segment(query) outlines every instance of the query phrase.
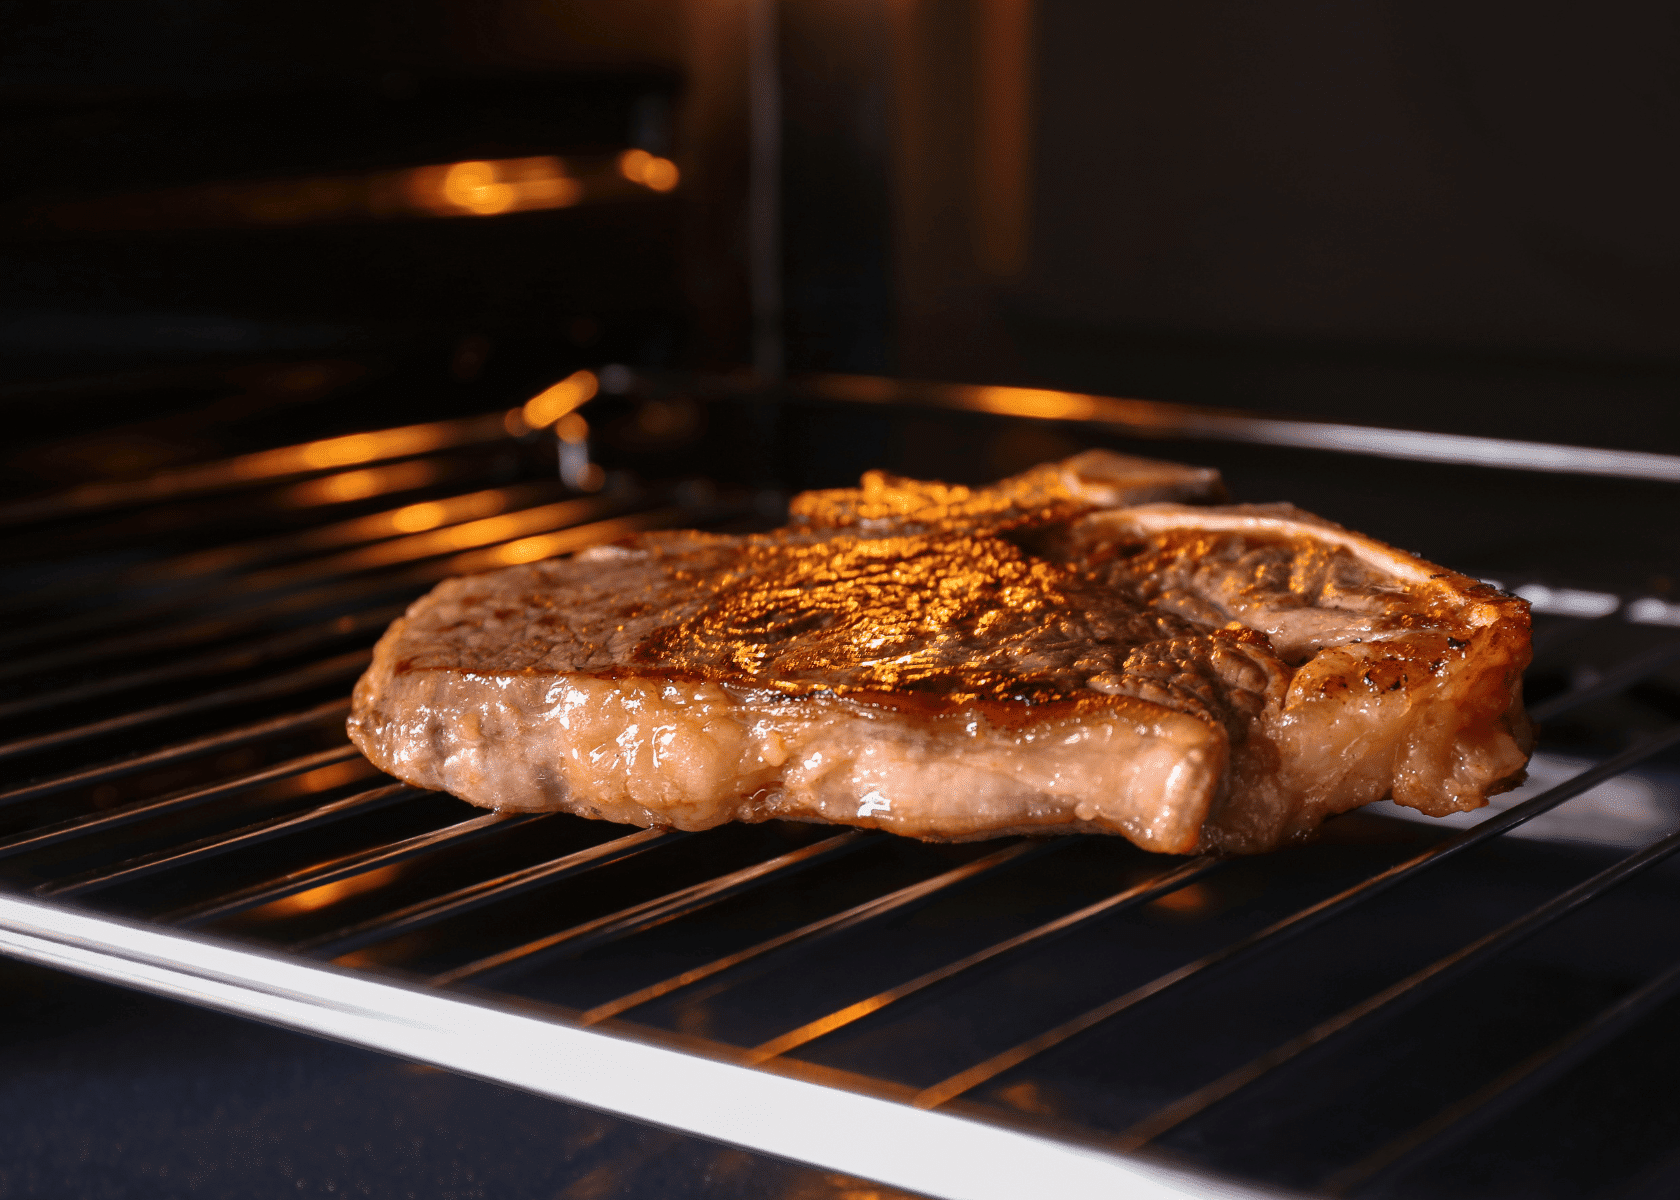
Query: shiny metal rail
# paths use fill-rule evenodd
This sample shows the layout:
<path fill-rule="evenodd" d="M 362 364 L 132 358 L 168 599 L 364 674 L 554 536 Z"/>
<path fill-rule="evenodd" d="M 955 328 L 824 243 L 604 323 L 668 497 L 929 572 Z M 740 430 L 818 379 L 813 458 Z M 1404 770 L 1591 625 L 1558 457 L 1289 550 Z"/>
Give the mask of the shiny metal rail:
<path fill-rule="evenodd" d="M 371 657 L 371 650 L 356 650 L 270 677 L 185 698 L 69 728 L 0 743 L 0 760 L 57 748 L 181 716 L 304 692 L 353 677 L 363 671 Z"/>
<path fill-rule="evenodd" d="M 3 811 L 145 772 L 208 762 L 222 751 L 269 748 L 268 756 L 113 808 L 93 808 L 0 837 L 0 865 L 22 868 L 42 896 L 99 898 L 104 888 L 200 864 L 270 840 L 296 837 L 261 878 L 181 906 L 146 927 L 0 894 L 0 950 L 366 1045 L 556 1096 L 937 1195 L 1261 1195 L 1217 1180 L 1175 1175 L 1101 1148 L 1088 1130 L 1063 1143 L 1005 1127 L 1017 1119 L 964 1098 L 963 1113 L 991 1111 L 1004 1125 L 979 1125 L 943 1106 L 1158 996 L 1212 980 L 1225 967 L 1268 952 L 1680 744 L 1680 728 L 1670 729 L 1515 807 L 919 1090 L 819 1070 L 795 1056 L 799 1049 L 933 988 L 959 1005 L 983 967 L 1007 964 L 1228 869 L 1212 857 L 1172 863 L 1026 929 L 857 996 L 823 997 L 818 1015 L 753 1046 L 690 1041 L 679 1048 L 627 1039 L 638 1009 L 699 986 L 753 985 L 754 972 L 837 947 L 969 887 L 1004 887 L 1037 856 L 1065 853 L 1069 843 L 1004 842 L 958 864 L 919 865 L 911 881 L 813 915 L 786 931 L 741 938 L 576 1014 L 502 1010 L 480 990 L 489 981 L 698 914 L 755 888 L 785 887 L 800 869 L 883 844 L 880 836 L 852 831 L 825 836 L 677 888 L 657 875 L 665 848 L 687 854 L 704 835 L 638 830 L 513 869 L 484 867 L 427 892 L 425 865 L 478 861 L 462 847 L 499 853 L 536 823 L 573 820 L 557 814 L 441 813 L 438 828 L 342 853 L 313 837 L 332 823 L 422 796 L 373 775 L 348 796 L 276 812 L 230 831 L 203 823 L 223 798 L 357 760 L 348 744 L 311 748 L 348 705 L 336 699 L 122 759 L 80 767 L 0 792 Z M 86 612 L 4 635 L 41 648 L 0 668 L 11 679 L 109 659 L 119 665 L 101 680 L 55 684 L 0 707 L 0 717 L 132 693 L 134 710 L 0 744 L 0 760 L 79 745 L 174 718 L 342 685 L 367 662 L 363 649 L 312 662 L 339 638 L 371 637 L 405 595 L 444 576 L 545 557 L 645 528 L 706 519 L 699 511 L 594 497 L 539 504 L 547 485 L 514 484 L 423 501 L 438 511 L 402 517 L 413 505 L 247 542 L 209 546 L 115 576 L 142 588 L 137 605 Z M 1485 466 L 1680 481 L 1680 458 L 1372 429 L 1063 393 L 825 377 L 791 384 L 796 395 L 870 403 L 892 401 L 1047 419 L 1090 421 L 1149 435 L 1201 437 Z M 1680 849 L 1675 834 L 1133 1123 L 1122 1144 L 1141 1147 L 1282 1070 L 1305 1070 L 1351 1031 L 1369 1029 Z M 525 939 L 435 975 L 429 992 L 301 960 L 303 955 L 370 962 L 418 930 L 454 937 L 451 919 L 558 884 L 588 886 L 617 863 L 644 870 L 629 904 Z M 1327 1181 L 1347 1190 L 1440 1152 L 1680 991 L 1678 967 Z M 336 465 L 406 461 L 428 437 L 494 440 L 486 418 L 292 447 L 231 470 L 226 463 L 148 493 L 63 496 L 47 507 L 59 521 L 170 497 L 213 498 L 263 480 L 317 480 Z M 240 951 L 163 927 L 261 929 L 261 906 L 405 863 L 401 907 L 322 908 L 282 958 Z M 1680 660 L 1680 642 L 1640 652 L 1534 709 L 1551 718 L 1622 694 Z M 122 859 L 122 830 L 160 817 L 180 824 L 169 845 Z M 271 669 L 273 675 L 150 704 L 149 688 Z M 159 654 L 247 638 L 155 666 Z M 145 656 L 134 670 L 119 669 L 122 655 Z M 439 522 L 408 532 L 398 518 Z M 1010 1174 L 1031 1161 L 1050 1174 Z M 440 962 L 465 956 L 457 939 Z M 107 857 L 88 869 L 83 848 Z"/>
<path fill-rule="evenodd" d="M 1347 1009 L 1132 1125 L 1120 1136 L 1120 1145 L 1135 1150 L 1262 1078 L 1270 1072 L 1321 1047 L 1359 1022 L 1381 1013 L 1393 1014 L 1404 1006 L 1417 1003 L 1466 972 L 1511 949 L 1566 916 L 1680 851 L 1680 832 L 1664 838 L 1586 880 L 1508 924 L 1472 942 Z"/>
<path fill-rule="evenodd" d="M 914 405 L 1002 416 L 1096 424 L 1144 437 L 1202 439 L 1323 451 L 1333 453 L 1516 470 L 1680 482 L 1680 456 L 1640 451 L 1599 448 L 1285 418 L 1228 409 L 1033 388 L 957 384 L 850 375 L 816 375 L 792 379 L 786 387 L 794 396 L 853 403 Z M 743 391 L 743 384 L 719 380 L 713 387 Z"/>
<path fill-rule="evenodd" d="M 76 788 L 86 787 L 221 751 L 231 750 L 347 716 L 350 701 L 346 698 L 326 702 L 297 712 L 257 721 L 148 752 L 43 779 L 0 793 L 0 809 L 33 801 Z"/>
<path fill-rule="evenodd" d="M 1680 967 L 1679 963 L 1633 991 L 1560 1040 L 1535 1053 L 1464 1098 L 1324 1181 L 1323 1190 L 1333 1196 L 1342 1196 L 1378 1176 L 1392 1174 L 1425 1157 L 1434 1157 L 1449 1151 L 1547 1085 L 1559 1081 L 1564 1075 L 1680 994 Z"/>
<path fill-rule="evenodd" d="M 401 783 L 381 786 L 298 813 L 275 816 L 227 833 L 198 839 L 106 867 L 41 884 L 35 894 L 48 898 L 74 896 L 173 869 L 280 837 L 310 830 L 351 816 L 362 815 L 423 794 L 420 790 Z"/>
<path fill-rule="evenodd" d="M 1053 1195 L 1062 1200 L 1255 1200 L 1279 1195 L 1009 1128 L 897 1104 L 664 1046 L 581 1028 L 516 1011 L 40 903 L 0 895 L 0 953 L 479 1076 L 550 1097 L 951 1200 L 1019 1200 L 1022 1196 Z"/>
<path fill-rule="evenodd" d="M 914 1101 L 919 1107 L 939 1106 L 1036 1056 L 1175 987 L 1262 950 L 1270 949 L 1356 907 L 1414 876 L 1518 826 L 1671 747 L 1680 744 L 1679 726 L 1544 792 L 1339 893 L 1280 920 L 1251 935 L 1144 984 L 923 1090 Z"/>

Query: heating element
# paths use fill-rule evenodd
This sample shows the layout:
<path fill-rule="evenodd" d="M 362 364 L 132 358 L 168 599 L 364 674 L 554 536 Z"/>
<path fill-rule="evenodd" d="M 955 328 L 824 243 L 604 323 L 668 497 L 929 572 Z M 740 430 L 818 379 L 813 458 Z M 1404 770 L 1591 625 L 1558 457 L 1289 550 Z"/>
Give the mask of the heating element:
<path fill-rule="evenodd" d="M 1334 820 L 1315 843 L 1252 859 L 1166 858 L 1095 836 L 934 847 L 878 833 L 774 823 L 691 834 L 631 829 L 559 814 L 494 814 L 383 777 L 345 742 L 348 690 L 391 617 L 440 578 L 553 556 L 656 527 L 743 529 L 772 525 L 789 489 L 829 483 L 820 448 L 847 441 L 910 471 L 955 444 L 1009 448 L 1040 427 L 1069 444 L 1104 444 L 1221 464 L 1244 500 L 1243 478 L 1355 495 L 1375 476 L 1431 481 L 1450 521 L 1461 497 L 1527 490 L 1577 508 L 1673 498 L 1680 458 L 1334 426 L 1048 392 L 819 378 L 768 396 L 735 381 L 635 380 L 622 370 L 596 424 L 601 488 L 580 493 L 555 476 L 556 437 L 510 410 L 265 447 L 128 481 L 97 481 L 0 505 L 5 571 L 0 817 L 0 950 L 934 1196 L 1545 1195 L 1658 1194 L 1680 1174 L 1669 1082 L 1680 1063 L 1680 874 L 1669 860 L 1680 847 L 1680 604 L 1645 577 L 1579 579 L 1525 533 L 1496 561 L 1464 561 L 1535 604 L 1537 653 L 1529 700 L 1544 734 L 1529 784 L 1484 813 L 1437 823 L 1382 805 Z"/>

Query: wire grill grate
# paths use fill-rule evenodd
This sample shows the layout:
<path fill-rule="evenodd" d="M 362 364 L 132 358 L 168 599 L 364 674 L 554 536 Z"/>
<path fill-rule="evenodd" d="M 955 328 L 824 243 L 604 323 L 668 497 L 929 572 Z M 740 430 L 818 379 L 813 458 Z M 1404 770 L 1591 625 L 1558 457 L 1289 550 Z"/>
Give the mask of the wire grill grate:
<path fill-rule="evenodd" d="M 1314 1071 L 1343 1081 L 1376 1030 L 1394 1030 L 1555 927 L 1595 916 L 1640 878 L 1666 903 L 1680 888 L 1659 866 L 1680 846 L 1679 817 L 1628 853 L 1536 845 L 1503 893 L 1485 896 L 1489 865 L 1514 854 L 1501 836 L 1672 752 L 1680 737 L 1665 675 L 1680 658 L 1680 634 L 1618 597 L 1557 616 L 1536 643 L 1564 669 L 1606 633 L 1614 658 L 1576 676 L 1533 709 L 1545 721 L 1571 720 L 1655 688 L 1638 729 L 1570 777 L 1461 831 L 1360 814 L 1337 821 L 1321 843 L 1253 861 L 1163 860 L 1099 838 L 932 848 L 873 834 L 776 826 L 695 834 L 623 830 L 562 815 L 492 814 L 383 780 L 343 742 L 344 689 L 367 662 L 367 646 L 406 601 L 447 575 L 578 549 L 641 528 L 752 521 L 753 496 L 647 484 L 580 498 L 543 479 L 543 439 L 492 415 L 282 448 L 186 470 L 150 485 L 92 486 L 0 508 L 13 548 L 52 581 L 9 597 L 0 802 L 0 878 L 14 895 L 79 904 L 119 946 L 137 918 L 155 932 L 192 929 L 378 979 L 416 980 L 476 1004 L 529 1001 L 555 1029 L 627 1032 L 729 1063 L 890 1099 L 893 1111 L 947 1108 L 1004 1129 L 1048 1130 L 1068 1172 L 1078 1146 L 1173 1155 L 1213 1174 L 1346 1195 L 1427 1189 L 1427 1169 L 1650 1020 L 1680 989 L 1663 937 L 1629 956 L 1602 1002 L 1546 1020 L 1435 1088 L 1302 1154 L 1268 1155 L 1219 1136 L 1248 1098 L 1290 1088 L 1288 1141 L 1339 1094 L 1315 1084 Z M 123 514 L 168 501 L 176 531 L 155 559 L 110 565 L 98 529 L 124 530 Z M 118 970 L 45 949 L 36 908 L 12 913 L 10 951 L 92 972 Z M 764 1148 L 870 1174 L 843 1130 L 819 1151 L 761 1137 Z M 500 439 L 527 460 L 528 479 L 510 484 L 469 457 Z M 934 1173 L 892 1179 L 940 1194 L 979 1194 L 945 1161 Z M 629 1106 L 620 1111 L 724 1137 L 700 1115 Z M 231 543 L 213 516 L 245 504 L 257 534 Z M 1416 898 L 1423 884 L 1465 899 L 1461 923 Z M 1410 939 L 1336 972 L 1350 945 L 1400 935 Z M 1203 1039 L 1195 1023 L 1254 1002 L 1253 1011 Z M 332 482 L 347 465 L 372 475 L 333 504 Z M 1165 1194 L 1198 1194 L 1195 1175 L 1164 1177 Z M 521 1083 L 486 1060 L 449 1065 Z M 277 1019 L 261 1002 L 208 1001 Z M 1126 1045 L 1151 1045 L 1131 1080 Z M 318 1015 L 300 1024 L 348 1037 Z"/>

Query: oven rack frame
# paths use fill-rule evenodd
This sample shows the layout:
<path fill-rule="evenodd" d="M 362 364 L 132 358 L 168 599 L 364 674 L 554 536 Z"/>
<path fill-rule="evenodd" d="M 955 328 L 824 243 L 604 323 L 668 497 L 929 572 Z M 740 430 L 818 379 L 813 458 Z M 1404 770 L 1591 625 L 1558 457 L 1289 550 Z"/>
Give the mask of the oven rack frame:
<path fill-rule="evenodd" d="M 753 1047 L 657 1037 L 619 1021 L 639 1003 L 906 909 L 1050 847 L 1014 839 L 958 865 L 578 1013 L 557 1013 L 480 990 L 498 971 L 556 949 L 633 935 L 885 836 L 843 831 L 412 983 L 320 962 L 630 858 L 679 835 L 644 829 L 468 885 L 272 954 L 191 932 L 214 921 L 545 819 L 544 815 L 484 813 L 288 871 L 136 923 L 98 911 L 97 892 L 417 799 L 417 791 L 391 782 L 74 874 L 52 874 L 51 855 L 150 820 L 202 810 L 228 794 L 353 762 L 354 750 L 335 746 L 173 793 L 0 836 L 0 866 L 49 862 L 30 893 L 0 894 L 0 953 L 389 1052 L 605 1111 L 940 1197 L 1005 1197 L 1051 1188 L 1056 1195 L 1265 1196 L 1276 1192 L 1167 1165 L 1146 1152 L 1161 1135 L 1358 1025 L 1395 1014 L 1680 851 L 1680 833 L 1657 838 L 1560 894 L 1106 1138 L 964 1102 L 976 1086 L 1157 996 L 1277 947 L 1679 745 L 1678 722 L 1556 786 L 1331 895 L 919 1090 L 803 1064 L 786 1055 L 851 1020 L 1096 919 L 1170 895 L 1222 866 L 1209 856 L 1175 863 L 1118 891 Z M 0 679 L 58 670 L 109 653 L 177 647 L 171 662 L 24 694 L 0 707 L 9 716 L 203 679 L 188 695 L 0 743 L 0 762 L 67 750 L 127 730 L 257 699 L 275 703 L 353 679 L 368 654 L 344 646 L 382 627 L 416 591 L 445 576 L 567 552 L 643 529 L 718 522 L 740 514 L 734 502 L 659 494 L 571 496 L 540 484 L 517 483 L 439 496 L 391 510 L 105 572 L 103 579 L 131 602 L 48 619 L 1 635 Z M 1133 435 L 1193 437 L 1480 466 L 1680 483 L 1680 457 L 1354 427 L 1047 391 L 826 377 L 795 382 L 791 393 L 828 402 L 892 403 L 1085 424 Z M 0 536 L 166 503 L 211 505 L 252 489 L 392 471 L 467 447 L 533 436 L 511 411 L 276 448 L 126 484 L 101 484 L 0 507 Z M 1562 1038 L 1323 1183 L 1340 1195 L 1457 1142 L 1680 993 L 1680 964 L 1635 989 Z M 0 790 L 0 813 L 140 772 L 342 718 L 349 702 L 335 698 L 130 756 L 58 772 Z M 1680 634 L 1535 707 L 1540 720 L 1613 699 L 1680 659 Z M 1656 599 L 1532 587 L 1536 603 L 1572 620 L 1680 626 L 1680 614 Z M 339 613 L 274 634 L 261 631 L 275 614 Z M 51 590 L 0 602 L 0 611 L 41 612 L 54 599 Z M 183 596 L 216 616 L 169 623 Z M 750 386 L 714 379 L 697 390 L 740 397 Z"/>

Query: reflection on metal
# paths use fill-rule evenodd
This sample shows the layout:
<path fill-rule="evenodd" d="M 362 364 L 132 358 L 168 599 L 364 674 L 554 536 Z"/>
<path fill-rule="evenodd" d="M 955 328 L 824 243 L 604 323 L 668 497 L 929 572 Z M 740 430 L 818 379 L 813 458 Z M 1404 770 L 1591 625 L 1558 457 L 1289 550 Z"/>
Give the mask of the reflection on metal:
<path fill-rule="evenodd" d="M 1593 619 L 1610 615 L 1621 606 L 1620 598 L 1614 594 L 1565 588 L 1551 588 L 1540 584 L 1530 583 L 1518 588 L 1514 594 L 1529 601 L 1533 612 L 1587 619 Z"/>
<path fill-rule="evenodd" d="M 1669 603 L 1656 598 L 1646 597 L 1629 602 L 1626 609 L 1626 619 L 1631 622 L 1641 624 L 1671 626 L 1680 626 L 1680 604 Z"/>
<path fill-rule="evenodd" d="M 329 438 L 155 474 L 140 480 L 88 483 L 58 494 L 0 506 L 0 525 L 95 511 L 121 506 L 166 501 L 327 470 L 419 455 L 442 449 L 486 443 L 507 437 L 501 412 L 484 415 Z"/>
<path fill-rule="evenodd" d="M 812 922 L 593 1007 L 579 1016 L 580 1024 L 593 1025 L 736 966 L 803 941 L 830 936 L 933 897 L 980 874 L 1046 848 L 1022 840 L 943 873 Z M 761 1047 L 749 1053 L 749 1061 L 758 1062 L 784 1052 Z"/>
<path fill-rule="evenodd" d="M 0 895 L 0 952 L 497 1081 L 525 1090 L 923 1193 L 966 1200 L 1016 1200 L 1027 1195 L 1082 1200 L 1123 1196 L 1137 1200 L 1257 1197 L 1272 1194 L 949 1114 L 918 1111 L 893 1102 L 494 1007 L 43 904 Z"/>
<path fill-rule="evenodd" d="M 100 868 L 38 886 L 34 891 L 41 896 L 71 896 L 151 875 L 158 872 L 213 857 L 321 825 L 407 801 L 423 793 L 403 783 L 392 783 L 318 806 L 300 813 L 286 814 L 257 822 L 225 834 L 217 834 L 185 845 L 141 855 L 109 867 Z M 342 765 L 362 774 L 373 773 L 360 762 Z M 343 768 L 322 768 L 330 772 Z"/>
<path fill-rule="evenodd" d="M 1680 851 L 1680 833 L 1675 833 L 1633 854 L 1498 929 L 1471 942 L 1305 1031 L 1133 1124 L 1119 1137 L 1120 1146 L 1135 1151 L 1276 1069 L 1353 1027 L 1356 1023 L 1384 1009 L 1395 1010 L 1431 994 L 1470 968 L 1503 954 L 1608 891 L 1640 875 Z"/>
<path fill-rule="evenodd" d="M 657 192 L 667 192 L 673 190 L 680 180 L 680 172 L 676 165 L 668 159 L 653 155 L 643 149 L 629 149 L 619 156 L 618 167 L 620 174 L 626 179 Z"/>
<path fill-rule="evenodd" d="M 608 543 L 647 529 L 666 528 L 682 522 L 686 514 L 682 509 L 659 509 L 651 512 L 610 519 L 519 539 L 486 549 L 464 553 L 443 561 L 439 574 L 469 574 L 547 558 L 599 544 Z"/>
<path fill-rule="evenodd" d="M 1511 837 L 1635 850 L 1680 827 L 1680 777 L 1660 771 L 1630 772 L 1608 779 L 1564 807 L 1553 810 L 1510 832 Z M 1539 751 L 1529 761 L 1527 781 L 1516 790 L 1493 797 L 1485 808 L 1435 818 L 1386 800 L 1365 811 L 1436 827 L 1469 828 L 1591 768 L 1591 760 Z"/>
<path fill-rule="evenodd" d="M 587 370 L 579 370 L 549 387 L 528 401 L 519 412 L 527 429 L 540 429 L 553 424 L 595 396 L 599 389 L 599 382 L 595 374 Z"/>
<path fill-rule="evenodd" d="M 285 897 L 257 910 L 253 915 L 260 919 L 276 919 L 316 911 L 357 895 L 380 888 L 397 878 L 403 868 L 398 864 L 393 864 L 331 882 Z"/>
<path fill-rule="evenodd" d="M 437 975 L 427 982 L 434 987 L 447 987 L 492 972 L 568 943 L 645 929 L 708 906 L 783 871 L 794 870 L 814 860 L 856 849 L 869 835 L 854 829 L 801 847 L 753 865 L 568 928 L 476 960 Z"/>
<path fill-rule="evenodd" d="M 471 160 L 355 174 L 261 181 L 221 182 L 155 191 L 61 201 L 17 215 L 16 223 L 78 232 L 342 223 L 393 218 L 490 217 L 669 193 L 679 185 L 680 173 L 674 163 L 637 150 L 619 156 L 535 157 Z"/>
<path fill-rule="evenodd" d="M 868 376 L 824 375 L 795 380 L 791 390 L 818 398 L 850 402 L 919 405 L 1033 419 L 1085 422 L 1109 426 L 1135 436 L 1209 439 L 1397 459 L 1511 469 L 1680 482 L 1680 456 L 1639 451 L 1607 449 L 1258 416 L 1232 410 L 1041 389 L 918 382 Z"/>
<path fill-rule="evenodd" d="M 82 837 L 107 832 L 138 821 L 180 812 L 279 779 L 314 771 L 322 765 L 341 764 L 360 757 L 354 746 L 345 745 L 302 756 L 256 771 L 236 775 L 211 785 L 65 820 L 50 825 L 34 827 L 0 840 L 0 857 L 7 857 Z"/>
<path fill-rule="evenodd" d="M 348 713 L 350 705 L 347 698 L 327 702 L 301 711 L 248 724 L 162 748 L 151 752 L 51 777 L 0 793 L 0 809 L 76 788 L 112 780 L 225 750 L 231 750 L 268 737 L 289 734 L 320 723 L 339 720 Z"/>
<path fill-rule="evenodd" d="M 517 159 L 465 161 L 443 166 L 423 167 L 405 173 L 403 181 L 408 199 L 420 210 L 442 216 L 457 215 L 491 216 L 504 213 L 567 207 L 584 198 L 584 184 L 569 175 L 566 163 L 554 156 Z"/>
<path fill-rule="evenodd" d="M 394 492 L 414 490 L 438 481 L 445 473 L 440 463 L 414 460 L 385 467 L 354 470 L 311 480 L 292 486 L 280 494 L 279 501 L 283 506 L 299 508 L 352 502 Z"/>
<path fill-rule="evenodd" d="M 1160 994 L 1263 948 L 1273 948 L 1393 888 L 1397 884 L 1533 819 L 1680 742 L 1680 725 L 1676 725 L 1603 763 L 1414 856 L 1222 948 L 1175 969 L 919 1092 L 912 1103 L 926 1109 L 941 1106 L 1036 1056 L 1079 1035 Z"/>

